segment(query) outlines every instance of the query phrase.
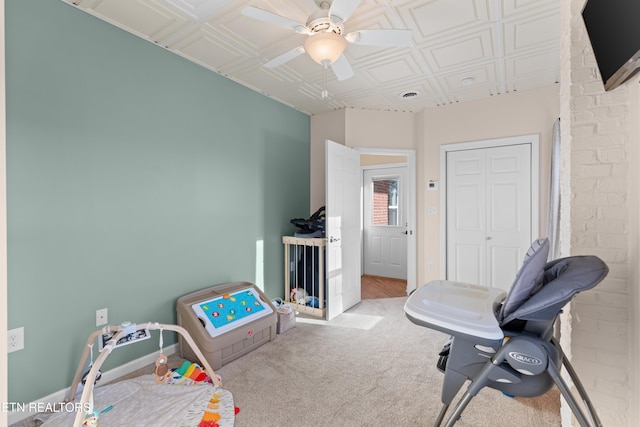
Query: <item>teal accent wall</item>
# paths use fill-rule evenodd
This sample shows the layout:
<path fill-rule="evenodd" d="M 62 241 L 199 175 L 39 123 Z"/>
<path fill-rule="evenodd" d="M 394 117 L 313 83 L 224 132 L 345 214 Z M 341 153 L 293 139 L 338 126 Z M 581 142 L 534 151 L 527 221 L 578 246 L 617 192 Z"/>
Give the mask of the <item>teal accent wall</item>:
<path fill-rule="evenodd" d="M 9 354 L 9 401 L 30 402 L 69 386 L 88 334 L 95 329 L 95 310 L 108 307 L 109 323 L 158 321 L 175 323 L 175 304 L 177 297 L 215 284 L 238 280 L 261 281 L 268 298 L 283 296 L 283 248 L 280 236 L 296 231 L 289 219 L 309 216 L 310 117 L 248 89 L 61 2 L 52 0 L 6 0 L 8 257 L 8 328 L 25 327 L 25 350 Z M 104 370 L 158 350 L 157 338 L 140 345 L 125 347 L 111 354 Z M 176 341 L 172 335 L 164 333 L 165 345 Z"/>

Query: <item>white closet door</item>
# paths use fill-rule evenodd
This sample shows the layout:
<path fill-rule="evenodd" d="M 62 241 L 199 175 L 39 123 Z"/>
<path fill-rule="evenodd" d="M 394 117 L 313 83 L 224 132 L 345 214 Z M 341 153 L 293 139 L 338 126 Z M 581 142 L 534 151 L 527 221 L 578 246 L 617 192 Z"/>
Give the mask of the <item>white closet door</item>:
<path fill-rule="evenodd" d="M 480 284 L 485 282 L 486 272 L 486 187 L 485 183 L 486 171 L 486 155 L 484 150 L 468 150 L 448 153 L 447 159 L 447 279 L 470 283 Z"/>
<path fill-rule="evenodd" d="M 517 145 L 447 152 L 447 187 L 446 191 L 447 215 L 447 279 L 508 289 L 512 282 L 532 239 L 531 232 L 531 144 Z"/>

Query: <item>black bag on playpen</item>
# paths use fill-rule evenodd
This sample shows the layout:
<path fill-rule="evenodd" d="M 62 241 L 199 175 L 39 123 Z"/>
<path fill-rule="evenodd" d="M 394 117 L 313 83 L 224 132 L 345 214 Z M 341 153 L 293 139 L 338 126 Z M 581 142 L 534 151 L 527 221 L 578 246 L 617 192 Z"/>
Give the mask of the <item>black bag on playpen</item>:
<path fill-rule="evenodd" d="M 298 218 L 289 221 L 301 230 L 294 233 L 295 238 L 296 237 L 304 238 L 325 237 L 325 207 L 321 206 L 309 219 L 302 219 Z"/>

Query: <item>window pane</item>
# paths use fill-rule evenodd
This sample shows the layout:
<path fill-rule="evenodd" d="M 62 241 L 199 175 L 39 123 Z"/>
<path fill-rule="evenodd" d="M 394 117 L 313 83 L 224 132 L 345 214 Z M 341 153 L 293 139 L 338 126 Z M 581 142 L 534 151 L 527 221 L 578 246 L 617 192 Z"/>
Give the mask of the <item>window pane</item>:
<path fill-rule="evenodd" d="M 379 225 L 398 226 L 400 222 L 399 202 L 399 185 L 397 178 L 374 179 L 372 182 L 373 184 L 372 210 L 373 208 L 373 225 Z"/>

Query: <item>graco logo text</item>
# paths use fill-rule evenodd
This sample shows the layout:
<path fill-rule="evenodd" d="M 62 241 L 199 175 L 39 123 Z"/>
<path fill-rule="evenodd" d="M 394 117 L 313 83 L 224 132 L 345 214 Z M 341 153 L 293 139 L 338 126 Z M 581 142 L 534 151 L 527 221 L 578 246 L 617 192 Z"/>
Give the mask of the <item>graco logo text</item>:
<path fill-rule="evenodd" d="M 540 365 L 543 363 L 540 359 L 524 354 L 516 352 L 510 352 L 509 355 L 511 358 L 521 363 L 532 365 Z"/>

